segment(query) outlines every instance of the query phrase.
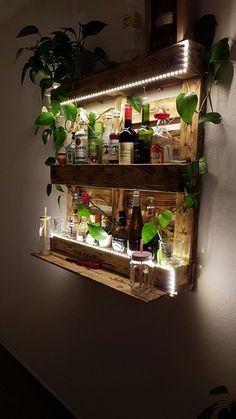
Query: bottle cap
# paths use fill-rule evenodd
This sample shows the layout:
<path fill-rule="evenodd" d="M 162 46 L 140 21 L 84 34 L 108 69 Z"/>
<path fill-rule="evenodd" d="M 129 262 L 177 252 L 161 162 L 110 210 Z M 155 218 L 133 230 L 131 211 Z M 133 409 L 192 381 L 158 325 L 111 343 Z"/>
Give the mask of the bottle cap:
<path fill-rule="evenodd" d="M 132 259 L 133 260 L 142 262 L 147 261 L 152 259 L 152 253 L 147 251 L 137 251 L 133 252 L 131 257 Z"/>
<path fill-rule="evenodd" d="M 159 113 L 154 114 L 155 119 L 168 119 L 170 116 L 171 115 L 164 110 L 166 109 L 161 109 L 157 112 Z"/>

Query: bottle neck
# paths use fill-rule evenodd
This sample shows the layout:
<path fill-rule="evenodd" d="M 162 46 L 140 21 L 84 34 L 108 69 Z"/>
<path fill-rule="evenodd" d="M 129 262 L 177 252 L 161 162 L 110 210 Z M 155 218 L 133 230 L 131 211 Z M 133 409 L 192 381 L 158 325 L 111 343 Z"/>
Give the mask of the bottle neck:
<path fill-rule="evenodd" d="M 133 207 L 140 207 L 140 195 L 138 194 L 134 194 L 133 197 Z"/>
<path fill-rule="evenodd" d="M 132 124 L 132 106 L 130 104 L 126 104 L 125 107 L 125 116 L 124 114 L 125 120 L 125 128 L 129 128 Z"/>
<path fill-rule="evenodd" d="M 149 103 L 146 103 L 142 105 L 142 125 L 148 125 L 149 123 Z"/>

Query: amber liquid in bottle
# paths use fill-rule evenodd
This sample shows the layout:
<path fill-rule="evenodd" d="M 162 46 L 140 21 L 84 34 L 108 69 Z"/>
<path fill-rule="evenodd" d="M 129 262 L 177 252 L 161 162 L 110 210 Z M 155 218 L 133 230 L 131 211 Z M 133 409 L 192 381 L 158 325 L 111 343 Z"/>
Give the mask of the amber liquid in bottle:
<path fill-rule="evenodd" d="M 119 211 L 119 222 L 118 226 L 115 227 L 112 234 L 112 248 L 116 251 L 121 252 L 125 252 L 127 248 L 127 226 L 126 215 L 125 211 Z"/>
<path fill-rule="evenodd" d="M 133 251 L 138 251 L 140 247 L 141 231 L 142 231 L 143 223 L 140 204 L 140 195 L 139 191 L 134 191 L 133 194 L 133 208 L 129 227 L 128 236 L 128 247 L 127 252 L 129 256 L 132 255 Z"/>

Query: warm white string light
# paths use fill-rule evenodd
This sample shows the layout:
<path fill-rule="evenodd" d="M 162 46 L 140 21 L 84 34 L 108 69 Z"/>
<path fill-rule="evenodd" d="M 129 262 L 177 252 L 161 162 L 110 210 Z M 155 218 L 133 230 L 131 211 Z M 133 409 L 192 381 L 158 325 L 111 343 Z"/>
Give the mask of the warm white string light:
<path fill-rule="evenodd" d="M 165 73 L 143 79 L 138 81 L 126 83 L 125 84 L 110 88 L 100 91 L 85 95 L 77 97 L 61 102 L 61 105 L 65 105 L 65 104 L 81 102 L 85 100 L 90 99 L 96 98 L 113 92 L 119 91 L 133 87 L 138 86 L 146 85 L 153 82 L 160 80 L 166 79 L 186 73 L 188 71 L 189 61 L 189 42 L 190 41 L 186 40 L 179 43 L 179 45 L 183 45 L 183 59 L 182 68 Z"/>

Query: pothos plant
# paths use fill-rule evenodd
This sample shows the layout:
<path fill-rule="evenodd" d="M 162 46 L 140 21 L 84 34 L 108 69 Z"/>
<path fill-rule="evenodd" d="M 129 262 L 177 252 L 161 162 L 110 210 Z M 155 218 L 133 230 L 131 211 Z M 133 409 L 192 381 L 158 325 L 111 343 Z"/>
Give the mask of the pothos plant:
<path fill-rule="evenodd" d="M 227 388 L 223 385 L 217 387 L 212 389 L 209 393 L 209 395 L 211 398 L 215 396 L 219 399 L 214 402 L 203 411 L 198 417 L 198 419 L 209 419 L 213 418 L 218 419 L 236 419 L 236 399 L 229 392 Z"/>

